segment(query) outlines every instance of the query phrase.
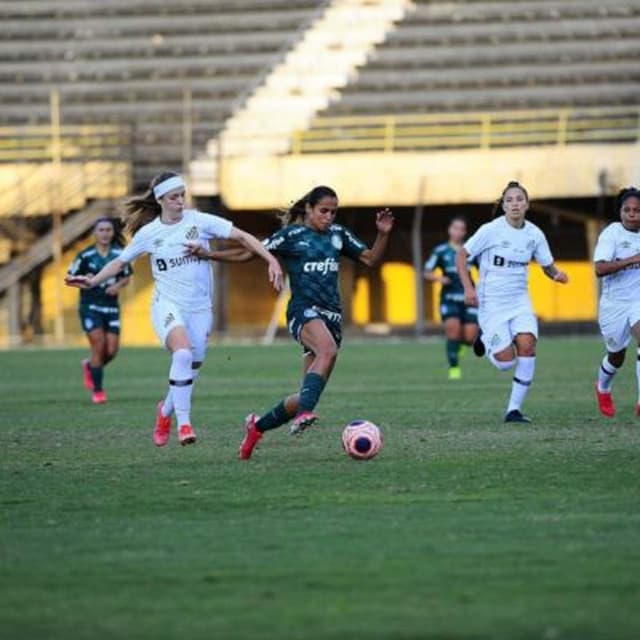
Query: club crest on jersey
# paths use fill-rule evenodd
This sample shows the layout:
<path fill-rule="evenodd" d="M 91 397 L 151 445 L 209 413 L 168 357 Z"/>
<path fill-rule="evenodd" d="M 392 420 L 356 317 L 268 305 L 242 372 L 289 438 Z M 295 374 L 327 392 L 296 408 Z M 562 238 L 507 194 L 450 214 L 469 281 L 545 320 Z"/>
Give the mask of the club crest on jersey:
<path fill-rule="evenodd" d="M 341 250 L 343 246 L 343 241 L 342 239 L 339 235 L 335 234 L 331 236 L 331 241 L 332 245 L 335 249 L 339 251 Z"/>
<path fill-rule="evenodd" d="M 199 235 L 198 230 L 196 226 L 192 226 L 185 234 L 185 238 L 189 240 L 194 240 L 199 238 Z"/>
<path fill-rule="evenodd" d="M 507 240 L 503 240 L 500 246 L 503 248 L 507 248 L 509 247 L 511 243 Z"/>
<path fill-rule="evenodd" d="M 626 241 L 621 242 L 620 246 L 624 249 L 628 249 L 631 247 L 631 243 L 632 242 L 624 240 Z"/>
<path fill-rule="evenodd" d="M 156 238 L 153 242 L 153 247 L 156 249 L 160 248 L 163 244 L 164 240 L 161 238 Z"/>
<path fill-rule="evenodd" d="M 526 246 L 528 250 L 532 251 L 535 250 L 536 243 L 533 239 L 529 241 Z"/>

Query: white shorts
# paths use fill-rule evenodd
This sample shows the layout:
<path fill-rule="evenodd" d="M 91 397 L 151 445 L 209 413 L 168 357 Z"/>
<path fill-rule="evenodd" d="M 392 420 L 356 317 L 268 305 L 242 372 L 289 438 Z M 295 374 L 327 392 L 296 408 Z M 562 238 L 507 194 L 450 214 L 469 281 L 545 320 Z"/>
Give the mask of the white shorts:
<path fill-rule="evenodd" d="M 213 317 L 211 310 L 187 311 L 181 309 L 173 303 L 159 298 L 154 298 L 151 308 L 151 318 L 154 329 L 161 343 L 165 346 L 167 338 L 171 330 L 179 325 L 185 327 L 191 344 L 194 362 L 200 362 L 204 361 L 209 336 L 212 329 Z"/>
<path fill-rule="evenodd" d="M 628 345 L 631 339 L 631 329 L 636 323 L 640 322 L 640 302 L 630 303 L 613 302 L 601 299 L 599 309 L 599 326 L 608 351 L 614 353 L 624 350 Z"/>
<path fill-rule="evenodd" d="M 529 333 L 538 338 L 538 321 L 530 306 L 521 306 L 510 311 L 504 310 L 498 312 L 479 308 L 479 324 L 482 331 L 482 340 L 486 348 L 487 354 L 494 354 L 504 350 L 512 344 L 515 336 L 520 333 Z"/>

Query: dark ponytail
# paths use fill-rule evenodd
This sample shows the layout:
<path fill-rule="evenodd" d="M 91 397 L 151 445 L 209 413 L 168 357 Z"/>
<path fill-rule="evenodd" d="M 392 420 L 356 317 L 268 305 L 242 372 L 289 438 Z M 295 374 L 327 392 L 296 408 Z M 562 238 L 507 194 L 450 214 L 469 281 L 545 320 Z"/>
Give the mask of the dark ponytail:
<path fill-rule="evenodd" d="M 325 186 L 317 186 L 297 201 L 292 204 L 288 209 L 282 211 L 278 216 L 283 227 L 293 224 L 303 224 L 306 212 L 306 205 L 313 207 L 325 197 L 337 198 L 337 194 L 332 188 Z"/>
<path fill-rule="evenodd" d="M 507 191 L 512 188 L 519 188 L 524 194 L 527 201 L 529 202 L 529 196 L 527 190 L 517 181 L 510 181 L 507 185 L 503 190 L 500 196 L 494 205 L 493 212 L 493 218 L 503 215 L 505 213 L 502 205 L 504 197 Z"/>

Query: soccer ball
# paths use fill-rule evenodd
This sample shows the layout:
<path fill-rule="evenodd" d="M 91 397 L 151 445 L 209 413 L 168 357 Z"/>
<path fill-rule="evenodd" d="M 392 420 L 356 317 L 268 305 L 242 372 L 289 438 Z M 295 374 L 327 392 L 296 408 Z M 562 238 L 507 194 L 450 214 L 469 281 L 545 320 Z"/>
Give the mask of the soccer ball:
<path fill-rule="evenodd" d="M 346 454 L 352 458 L 360 460 L 367 460 L 373 458 L 381 449 L 383 442 L 382 434 L 379 429 L 374 423 L 364 420 L 356 420 L 349 423 L 344 429 L 342 433 L 342 443 Z"/>

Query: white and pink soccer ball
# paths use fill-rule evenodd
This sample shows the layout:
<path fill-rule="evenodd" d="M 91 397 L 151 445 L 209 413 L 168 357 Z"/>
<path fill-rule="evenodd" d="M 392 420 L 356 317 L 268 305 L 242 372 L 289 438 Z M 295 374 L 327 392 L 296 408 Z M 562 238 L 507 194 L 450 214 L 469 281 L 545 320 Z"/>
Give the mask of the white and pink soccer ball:
<path fill-rule="evenodd" d="M 349 457 L 360 460 L 368 460 L 376 456 L 382 447 L 383 443 L 383 437 L 378 427 L 372 422 L 365 420 L 354 420 L 345 427 L 342 433 L 342 442 L 344 450 Z"/>

